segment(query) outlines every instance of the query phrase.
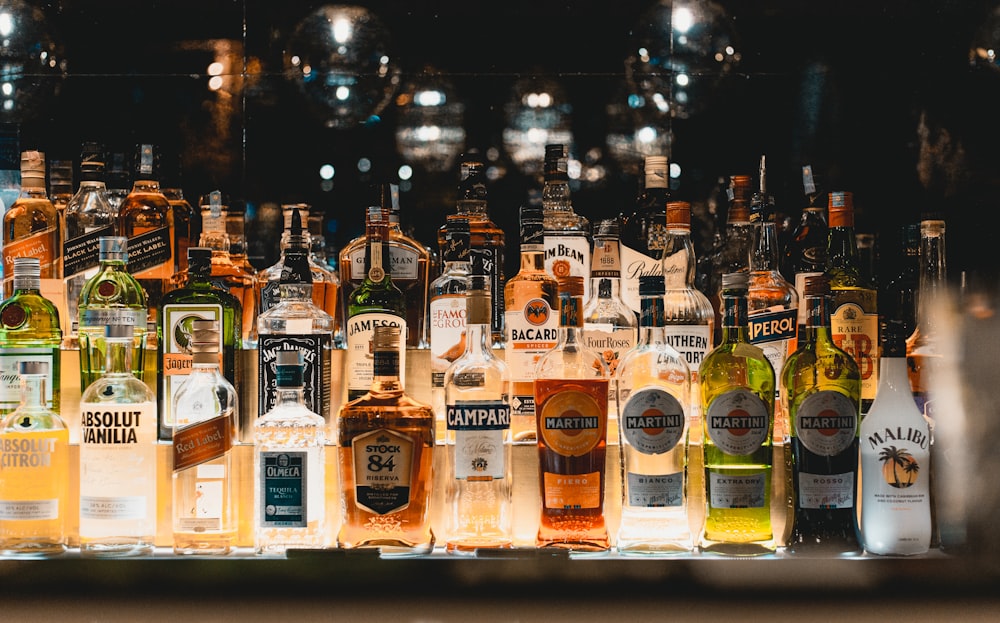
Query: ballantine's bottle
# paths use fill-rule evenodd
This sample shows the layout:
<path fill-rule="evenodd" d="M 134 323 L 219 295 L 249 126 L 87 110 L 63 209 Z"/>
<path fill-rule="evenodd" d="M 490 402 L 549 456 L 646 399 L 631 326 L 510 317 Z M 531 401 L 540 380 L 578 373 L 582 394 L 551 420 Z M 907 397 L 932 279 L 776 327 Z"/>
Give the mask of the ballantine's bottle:
<path fill-rule="evenodd" d="M 706 358 L 700 368 L 702 405 L 704 414 L 704 447 L 706 514 L 704 531 L 700 543 L 701 551 L 738 555 L 757 555 L 771 552 L 776 548 L 771 517 L 773 409 L 776 379 L 775 372 L 760 348 L 749 343 L 747 300 L 747 272 L 723 274 L 722 289 L 724 307 L 722 341 Z"/>
<path fill-rule="evenodd" d="M 589 221 L 574 211 L 569 183 L 567 154 L 563 144 L 552 144 L 545 147 L 544 170 L 544 183 L 542 191 L 542 202 L 544 218 L 544 258 L 545 270 L 556 279 L 571 275 L 584 278 L 584 300 L 590 300 L 591 242 L 591 226 Z"/>
<path fill-rule="evenodd" d="M 626 218 L 622 228 L 621 237 L 622 299 L 634 312 L 641 313 L 639 282 L 641 276 L 661 274 L 663 253 L 666 240 L 666 206 L 670 199 L 669 184 L 669 164 L 666 156 L 646 156 L 644 163 L 644 183 L 642 191 L 637 199 L 635 211 Z"/>

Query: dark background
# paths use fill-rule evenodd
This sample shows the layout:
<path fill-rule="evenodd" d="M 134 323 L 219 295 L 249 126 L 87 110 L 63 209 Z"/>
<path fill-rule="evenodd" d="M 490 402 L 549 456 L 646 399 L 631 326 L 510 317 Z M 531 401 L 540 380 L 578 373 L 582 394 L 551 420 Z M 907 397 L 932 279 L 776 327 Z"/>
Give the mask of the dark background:
<path fill-rule="evenodd" d="M 827 190 L 852 190 L 855 194 L 859 230 L 878 234 L 880 257 L 876 272 L 884 284 L 898 268 L 898 228 L 934 211 L 948 218 L 950 275 L 966 270 L 992 288 L 998 263 L 991 245 L 996 227 L 1000 88 L 995 64 L 969 64 L 970 43 L 989 18 L 995 3 L 976 0 L 802 2 L 798 0 L 720 0 L 742 57 L 734 73 L 700 94 L 696 113 L 674 121 L 671 159 L 683 168 L 673 196 L 693 202 L 702 226 L 695 244 L 704 253 L 711 228 L 725 219 L 720 182 L 735 173 L 754 173 L 761 153 L 768 156 L 770 188 L 784 212 L 794 219 L 803 205 L 800 166 L 811 163 Z M 183 161 L 182 186 L 190 201 L 217 187 L 247 207 L 254 264 L 265 268 L 277 258 L 277 204 L 301 200 L 325 211 L 328 242 L 338 249 L 360 233 L 369 182 L 395 173 L 403 161 L 395 146 L 396 106 L 386 105 L 378 121 L 333 129 L 283 73 L 284 56 L 297 23 L 323 3 L 261 0 L 64 0 L 35 3 L 65 62 L 65 75 L 31 77 L 35 97 L 1 120 L 19 124 L 22 148 L 37 147 L 51 158 L 77 159 L 82 140 L 96 139 L 130 153 L 135 142 L 156 142 Z M 593 220 L 629 212 L 640 180 L 605 150 L 609 102 L 624 78 L 624 66 L 641 16 L 656 3 L 649 1 L 584 2 L 508 0 L 502 3 L 427 0 L 358 2 L 383 22 L 400 85 L 433 71 L 449 80 L 464 103 L 467 148 L 499 148 L 501 177 L 490 186 L 490 214 L 508 233 L 508 275 L 516 269 L 516 212 L 540 180 L 519 172 L 502 153 L 503 109 L 515 81 L 526 76 L 550 78 L 562 85 L 572 106 L 573 156 L 602 165 L 608 173 L 600 182 L 574 185 L 576 209 Z M 426 245 L 453 206 L 458 171 L 432 172 L 419 169 L 403 186 L 403 220 Z M 221 40 L 233 48 L 232 93 L 224 98 L 207 90 L 205 70 Z M 935 146 L 922 184 L 918 176 L 921 113 L 926 112 Z M 339 173 L 324 187 L 317 173 L 323 163 L 332 163 Z M 371 160 L 369 172 L 356 169 L 360 158 Z"/>

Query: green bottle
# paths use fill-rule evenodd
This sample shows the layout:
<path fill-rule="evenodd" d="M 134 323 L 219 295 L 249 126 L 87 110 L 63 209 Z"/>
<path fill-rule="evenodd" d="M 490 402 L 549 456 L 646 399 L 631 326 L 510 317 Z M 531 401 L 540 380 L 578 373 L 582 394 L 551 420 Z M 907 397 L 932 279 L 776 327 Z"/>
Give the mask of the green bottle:
<path fill-rule="evenodd" d="M 772 366 L 761 349 L 749 342 L 747 293 L 748 275 L 744 273 L 726 273 L 722 280 L 723 317 L 721 343 L 706 356 L 698 371 L 701 381 L 701 403 L 704 415 L 704 445 L 706 513 L 704 531 L 700 543 L 701 551 L 737 555 L 756 555 L 773 552 L 775 545 L 771 516 L 773 414 L 776 377 Z"/>

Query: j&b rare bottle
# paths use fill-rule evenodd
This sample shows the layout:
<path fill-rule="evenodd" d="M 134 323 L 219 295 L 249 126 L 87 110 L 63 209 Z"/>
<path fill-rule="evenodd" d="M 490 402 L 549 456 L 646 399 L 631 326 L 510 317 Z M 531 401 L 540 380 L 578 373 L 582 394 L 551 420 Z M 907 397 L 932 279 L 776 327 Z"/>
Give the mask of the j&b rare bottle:
<path fill-rule="evenodd" d="M 625 219 L 621 234 L 622 300 L 637 314 L 641 312 L 641 301 L 639 291 L 639 281 L 642 276 L 655 276 L 661 274 L 666 232 L 666 206 L 670 199 L 669 182 L 669 164 L 666 156 L 645 156 L 643 189 L 637 199 L 634 212 Z"/>

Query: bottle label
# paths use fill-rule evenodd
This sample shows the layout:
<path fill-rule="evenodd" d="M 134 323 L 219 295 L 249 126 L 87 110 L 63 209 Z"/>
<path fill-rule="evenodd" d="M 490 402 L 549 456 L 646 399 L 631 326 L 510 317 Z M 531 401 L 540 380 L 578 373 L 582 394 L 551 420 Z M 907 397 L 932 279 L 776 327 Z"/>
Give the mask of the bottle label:
<path fill-rule="evenodd" d="M 597 509 L 601 508 L 602 490 L 602 481 L 600 472 L 595 472 L 579 474 L 563 474 L 544 472 L 543 479 L 544 509 L 553 509 L 575 510 L 584 509 Z"/>
<path fill-rule="evenodd" d="M 803 400 L 796 412 L 794 420 L 794 434 L 807 450 L 816 455 L 830 457 L 837 456 L 851 447 L 857 437 L 859 418 L 859 406 L 848 397 L 836 391 L 825 390 L 813 393 Z"/>
<path fill-rule="evenodd" d="M 483 262 L 483 271 L 489 276 L 490 284 L 491 318 L 491 331 L 495 334 L 502 334 L 504 330 L 504 316 L 505 304 L 504 300 L 505 278 L 503 268 L 503 244 L 494 243 L 475 248 L 480 252 Z"/>
<path fill-rule="evenodd" d="M 620 279 L 622 275 L 622 270 L 619 249 L 619 244 L 617 240 L 613 240 L 599 239 L 594 245 L 591 269 L 591 278 L 607 278 Z"/>
<path fill-rule="evenodd" d="M 684 481 L 682 472 L 658 475 L 633 473 L 626 473 L 628 497 L 627 504 L 632 507 L 643 508 L 681 507 L 683 503 Z"/>
<path fill-rule="evenodd" d="M 414 441 L 409 437 L 390 429 L 377 429 L 355 437 L 352 442 L 354 460 L 355 496 L 357 506 L 365 511 L 381 515 L 395 512 L 408 508 L 410 501 L 412 462 L 414 454 Z"/>
<path fill-rule="evenodd" d="M 544 266 L 546 271 L 557 279 L 567 276 L 583 276 L 585 290 L 583 300 L 589 300 L 589 294 L 591 259 L 591 247 L 590 243 L 585 235 L 545 235 Z"/>
<path fill-rule="evenodd" d="M 682 441 L 685 429 L 685 420 L 684 409 L 676 397 L 659 387 L 645 387 L 632 392 L 622 408 L 619 420 L 619 425 L 626 442 L 642 454 L 663 454 L 673 449 Z"/>
<path fill-rule="evenodd" d="M 197 470 L 197 480 L 194 486 L 194 493 L 195 505 L 193 511 L 193 516 L 175 517 L 174 522 L 178 530 L 195 532 L 218 531 L 222 529 L 224 502 L 224 493 L 223 482 L 224 474 L 203 474 L 203 468 L 220 466 L 200 466 Z"/>
<path fill-rule="evenodd" d="M 328 420 L 331 408 L 332 336 L 328 332 L 314 334 L 260 334 L 258 344 L 259 369 L 258 374 L 258 414 L 262 415 L 273 409 L 277 401 L 277 352 L 282 351 L 298 350 L 302 353 L 303 369 L 303 402 L 308 409 Z"/>
<path fill-rule="evenodd" d="M 854 507 L 854 495 L 855 487 L 854 474 L 849 472 L 841 474 L 812 474 L 800 472 L 798 476 L 798 493 L 795 501 L 799 507 L 805 509 L 841 509 Z"/>
<path fill-rule="evenodd" d="M 63 273 L 65 278 L 73 277 L 99 265 L 100 248 L 99 239 L 103 237 L 109 237 L 114 235 L 114 228 L 111 224 L 89 231 L 78 237 L 65 241 L 63 255 Z"/>
<path fill-rule="evenodd" d="M 843 303 L 831 315 L 831 337 L 835 344 L 853 357 L 858 366 L 861 378 L 861 399 L 866 400 L 873 400 L 877 389 L 878 373 L 878 315 L 866 313 L 857 303 Z"/>
<path fill-rule="evenodd" d="M 931 529 L 930 514 L 930 434 L 926 423 L 915 413 L 901 410 L 897 412 L 883 411 L 869 414 L 862 422 L 861 461 L 863 495 L 862 508 L 862 521 L 864 525 L 878 524 L 878 532 L 885 534 L 886 543 L 897 543 L 900 533 L 920 532 L 920 523 L 924 521 L 925 543 L 929 542 Z M 916 427 L 907 422 L 918 421 Z"/>
<path fill-rule="evenodd" d="M 746 475 L 734 475 L 712 470 L 707 473 L 709 497 L 709 506 L 713 509 L 738 509 L 763 508 L 768 500 L 766 492 L 766 474 L 762 472 Z"/>
<path fill-rule="evenodd" d="M 416 281 L 420 276 L 419 263 L 419 255 L 417 251 L 394 244 L 391 240 L 387 245 L 389 250 L 390 277 L 401 289 L 404 285 L 397 282 L 401 281 Z M 365 246 L 359 246 L 348 254 L 349 262 L 348 280 L 356 282 L 362 281 L 366 275 L 365 266 Z"/>
<path fill-rule="evenodd" d="M 277 305 L 280 300 L 280 280 L 275 279 L 267 282 L 261 289 L 261 307 L 260 311 L 261 313 L 266 311 Z"/>
<path fill-rule="evenodd" d="M 375 326 L 392 326 L 399 327 L 401 336 L 406 336 L 407 327 L 406 320 L 394 314 L 382 312 L 356 314 L 347 320 L 347 349 L 345 365 L 347 372 L 347 387 L 349 392 L 367 392 L 371 387 L 374 376 L 373 346 L 372 344 Z M 400 350 L 399 373 L 401 383 L 405 388 L 405 347 L 401 346 Z"/>
<path fill-rule="evenodd" d="M 558 332 L 558 318 L 547 301 L 541 298 L 530 299 L 522 308 L 505 312 L 507 337 L 505 349 L 505 359 L 511 373 L 511 379 L 515 381 L 532 381 L 535 377 L 535 368 L 538 360 L 542 354 L 556 346 Z M 511 405 L 514 415 L 535 415 L 535 402 L 533 393 L 512 395 Z M 520 385 L 530 390 L 530 385 Z"/>
<path fill-rule="evenodd" d="M 53 388 L 58 386 L 58 380 L 53 378 L 53 371 L 57 369 L 59 353 L 58 347 L 52 348 L 17 347 L 13 348 L 0 348 L 0 412 L 6 413 L 15 409 L 20 403 L 20 383 L 19 366 L 20 362 L 45 362 L 49 371 L 45 389 L 44 401 L 47 407 L 51 408 L 53 403 Z"/>
<path fill-rule="evenodd" d="M 139 326 L 145 329 L 147 316 L 146 310 L 115 308 L 88 308 L 81 311 L 81 330 L 85 328 L 90 327 L 100 331 L 102 338 L 105 325 L 118 324 Z"/>
<path fill-rule="evenodd" d="M 712 330 L 709 325 L 668 325 L 661 328 L 665 343 L 677 351 L 689 366 L 691 386 L 691 403 L 689 413 L 689 419 L 700 427 L 702 414 L 699 368 L 706 355 L 712 350 Z"/>
<path fill-rule="evenodd" d="M 264 528 L 279 527 L 304 528 L 308 525 L 309 502 L 308 495 L 310 478 L 308 452 L 282 450 L 259 452 L 261 504 L 259 519 L 259 526 Z"/>
<path fill-rule="evenodd" d="M 651 257 L 629 247 L 621 243 L 620 248 L 621 272 L 621 299 L 632 309 L 637 313 L 641 311 L 641 299 L 639 295 L 639 282 L 641 276 L 656 276 L 664 274 L 661 260 Z"/>
<path fill-rule="evenodd" d="M 183 427 L 176 428 L 173 433 L 173 471 L 178 472 L 223 457 L 232 447 L 233 432 L 232 419 L 228 412 L 217 417 Z"/>
<path fill-rule="evenodd" d="M 463 402 L 446 406 L 446 425 L 448 430 L 454 432 L 454 475 L 456 479 L 479 480 L 502 479 L 506 473 L 504 438 L 511 425 L 509 405 L 501 401 L 485 401 L 481 402 Z"/>
<path fill-rule="evenodd" d="M 799 272 L 794 275 L 794 287 L 798 295 L 800 304 L 797 309 L 797 316 L 796 321 L 798 325 L 806 325 L 810 310 L 808 305 L 804 304 L 805 298 L 805 287 L 807 279 L 818 276 L 822 276 L 823 272 Z"/>
<path fill-rule="evenodd" d="M 28 521 L 35 520 L 54 520 L 60 517 L 60 497 L 64 502 L 67 489 L 66 477 L 69 465 L 68 452 L 69 433 L 67 429 L 17 432 L 18 424 L 14 423 L 6 432 L 0 435 L 0 520 Z"/>
<path fill-rule="evenodd" d="M 430 318 L 430 346 L 432 387 L 443 388 L 445 372 L 450 365 L 464 353 L 466 344 L 466 298 L 463 294 L 438 296 L 431 300 L 429 308 Z"/>
<path fill-rule="evenodd" d="M 764 401 L 758 396 L 745 388 L 737 388 L 718 395 L 708 406 L 706 414 L 706 429 L 711 441 L 726 454 L 736 456 L 746 456 L 760 448 L 767 440 L 770 429 L 770 412 Z"/>
<path fill-rule="evenodd" d="M 749 314 L 748 321 L 749 342 L 760 347 L 776 373 L 780 375 L 788 350 L 788 342 L 797 338 L 797 308 L 790 309 L 772 309 L 757 311 Z M 775 390 L 777 398 L 779 390 L 776 386 Z"/>
<path fill-rule="evenodd" d="M 3 265 L 5 280 L 12 280 L 14 272 L 14 259 L 25 257 L 39 258 L 41 278 L 55 278 L 55 261 L 58 256 L 58 230 L 52 227 L 18 240 L 5 242 L 2 249 Z"/>
<path fill-rule="evenodd" d="M 573 386 L 583 381 L 574 380 L 573 384 L 563 383 L 564 389 L 554 391 L 543 398 L 538 406 L 538 427 L 545 445 L 551 451 L 564 457 L 577 457 L 586 455 L 606 439 L 607 415 L 607 405 L 606 400 L 608 384 L 608 379 L 595 379 L 587 382 L 587 389 L 578 389 Z M 591 392 L 598 389 L 602 394 L 599 399 Z M 536 395 L 540 392 L 536 381 Z"/>
<path fill-rule="evenodd" d="M 189 378 L 193 364 L 191 345 L 194 320 L 216 320 L 221 327 L 223 323 L 222 305 L 179 305 L 169 304 L 162 307 L 163 342 L 162 347 L 162 384 L 160 390 L 163 394 L 161 424 L 165 427 L 173 427 L 177 420 L 172 408 L 175 395 L 184 382 Z M 222 333 L 220 330 L 218 344 L 220 370 L 221 370 L 223 347 Z"/>
<path fill-rule="evenodd" d="M 160 227 L 128 239 L 128 271 L 136 276 L 145 271 L 171 262 L 172 257 L 169 227 Z"/>
<path fill-rule="evenodd" d="M 611 376 L 615 375 L 620 356 L 635 346 L 636 340 L 636 329 L 632 327 L 619 327 L 608 324 L 585 324 L 583 337 L 587 346 L 599 353 L 604 361 L 608 365 Z"/>

